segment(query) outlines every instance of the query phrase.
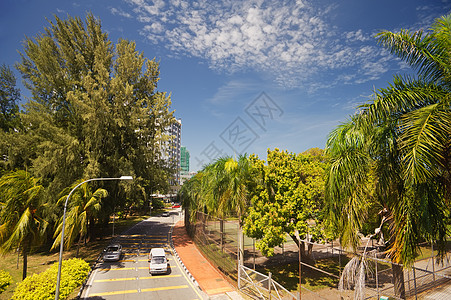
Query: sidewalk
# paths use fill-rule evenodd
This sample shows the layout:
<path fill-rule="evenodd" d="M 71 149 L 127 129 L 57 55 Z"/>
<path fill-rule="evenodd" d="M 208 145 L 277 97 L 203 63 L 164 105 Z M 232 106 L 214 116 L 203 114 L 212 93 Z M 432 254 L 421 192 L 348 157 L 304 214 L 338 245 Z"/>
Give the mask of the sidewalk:
<path fill-rule="evenodd" d="M 183 263 L 190 273 L 194 278 L 202 291 L 206 293 L 211 299 L 242 299 L 236 290 L 227 281 L 221 273 L 212 266 L 200 252 L 186 232 L 184 225 L 184 221 L 182 220 L 175 225 L 173 229 L 172 238 L 175 249 Z"/>

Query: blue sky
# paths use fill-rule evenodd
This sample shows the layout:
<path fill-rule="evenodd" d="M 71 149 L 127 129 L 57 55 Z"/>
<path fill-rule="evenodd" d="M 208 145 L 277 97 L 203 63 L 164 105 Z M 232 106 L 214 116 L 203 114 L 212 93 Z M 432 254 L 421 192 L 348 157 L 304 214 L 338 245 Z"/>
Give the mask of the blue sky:
<path fill-rule="evenodd" d="M 191 170 L 195 171 L 218 156 L 255 153 L 265 160 L 267 148 L 279 148 L 298 153 L 313 147 L 324 148 L 328 133 L 355 111 L 355 106 L 368 100 L 374 89 L 385 87 L 395 74 L 405 74 L 413 71 L 378 45 L 374 35 L 382 30 L 390 31 L 427 29 L 434 19 L 451 12 L 451 2 L 447 0 L 388 0 L 373 1 L 351 0 L 336 1 L 330 0 L 241 1 L 125 0 L 0 0 L 0 62 L 12 66 L 18 61 L 24 36 L 37 36 L 55 15 L 65 19 L 67 14 L 84 18 L 89 11 L 102 20 L 102 28 L 113 42 L 123 38 L 136 41 L 138 49 L 148 58 L 157 58 L 160 62 L 161 79 L 157 90 L 170 92 L 176 117 L 182 119 L 182 143 L 191 153 Z M 30 95 L 22 86 L 18 79 L 23 98 Z"/>

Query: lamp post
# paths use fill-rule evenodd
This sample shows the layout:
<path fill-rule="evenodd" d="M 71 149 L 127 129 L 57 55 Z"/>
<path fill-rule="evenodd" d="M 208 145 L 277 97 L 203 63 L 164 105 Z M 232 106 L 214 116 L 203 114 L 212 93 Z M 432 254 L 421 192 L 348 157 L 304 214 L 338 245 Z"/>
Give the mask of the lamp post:
<path fill-rule="evenodd" d="M 63 245 L 64 241 L 65 219 L 67 204 L 70 197 L 73 192 L 81 185 L 87 182 L 94 181 L 116 180 L 133 180 L 133 176 L 122 176 L 118 178 L 95 178 L 86 180 L 82 182 L 73 188 L 68 195 L 65 202 L 63 216 L 63 221 L 61 235 L 59 261 L 57 279 L 56 287 L 55 300 L 59 300 L 59 292 L 61 275 L 62 261 Z"/>

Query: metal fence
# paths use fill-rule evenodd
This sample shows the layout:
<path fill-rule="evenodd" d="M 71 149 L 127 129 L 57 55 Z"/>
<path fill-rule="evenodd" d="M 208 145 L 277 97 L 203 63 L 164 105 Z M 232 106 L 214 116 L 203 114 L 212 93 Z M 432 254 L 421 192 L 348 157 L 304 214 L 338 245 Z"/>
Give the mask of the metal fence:
<path fill-rule="evenodd" d="M 275 256 L 268 258 L 264 257 L 256 248 L 256 240 L 245 236 L 244 240 L 243 265 L 238 272 L 239 234 L 239 225 L 236 219 L 222 220 L 197 211 L 191 223 L 186 213 L 185 223 L 190 234 L 198 246 L 203 252 L 221 271 L 235 282 L 243 292 L 256 299 L 268 299 L 270 294 L 274 299 L 291 299 L 299 294 L 298 280 L 285 281 L 281 278 L 287 275 L 298 278 L 300 272 L 293 267 L 299 266 L 299 249 L 296 243 L 287 238 L 287 242 L 275 248 Z M 379 251 L 378 245 L 371 242 L 364 257 L 365 265 L 364 284 L 358 299 L 379 299 L 384 296 L 393 299 L 434 299 L 443 300 L 448 299 L 451 292 L 451 254 L 450 250 L 442 263 L 436 263 L 435 252 L 431 245 L 423 245 L 423 249 L 429 250 L 431 254 L 428 258 L 416 262 L 413 268 L 403 270 L 402 275 L 404 284 L 405 296 L 395 293 L 393 271 L 393 264 L 384 258 L 383 252 Z M 339 289 L 339 280 L 346 266 L 353 257 L 359 257 L 353 261 L 362 261 L 364 247 L 357 253 L 347 252 L 336 242 L 321 244 L 304 241 L 306 248 L 310 248 L 309 256 L 302 259 L 302 299 L 355 299 L 356 282 L 350 284 L 348 289 Z M 282 268 L 291 266 L 290 273 Z M 277 298 L 276 291 L 280 291 L 281 298 Z M 362 241 L 363 245 L 367 245 L 367 241 Z M 272 286 L 271 294 L 267 291 Z M 357 269 L 354 275 L 357 276 Z M 318 288 L 321 282 L 322 286 Z"/>
<path fill-rule="evenodd" d="M 288 299 L 299 299 L 299 294 L 295 295 L 286 289 L 281 285 L 272 279 L 271 272 L 267 275 L 258 272 L 243 265 L 239 266 L 239 274 L 238 287 L 240 291 L 252 298 L 263 299 L 275 299 L 279 300 Z"/>
<path fill-rule="evenodd" d="M 202 251 L 215 265 L 215 266 L 234 281 L 237 282 L 238 278 L 238 271 L 237 267 L 238 255 L 238 238 L 239 226 L 237 220 L 225 220 L 210 216 L 201 212 L 196 212 L 194 220 L 189 220 L 189 213 L 185 213 L 185 222 L 188 232 L 198 246 Z"/>

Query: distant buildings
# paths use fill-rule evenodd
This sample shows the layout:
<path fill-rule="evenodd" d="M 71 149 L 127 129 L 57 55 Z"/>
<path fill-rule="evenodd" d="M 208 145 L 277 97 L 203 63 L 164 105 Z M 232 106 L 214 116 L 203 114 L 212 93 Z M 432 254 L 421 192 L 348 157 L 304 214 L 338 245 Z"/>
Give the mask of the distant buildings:
<path fill-rule="evenodd" d="M 190 156 L 189 151 L 185 148 L 187 147 L 182 147 L 181 150 L 181 170 L 180 181 L 180 185 L 183 185 L 185 181 L 189 180 L 192 177 L 197 173 L 195 172 L 191 172 L 189 171 L 190 167 L 189 166 L 190 160 Z"/>
<path fill-rule="evenodd" d="M 163 143 L 162 152 L 163 157 L 167 163 L 169 167 L 172 167 L 175 171 L 172 178 L 169 182 L 171 186 L 179 185 L 180 179 L 180 167 L 181 145 L 181 128 L 182 124 L 181 119 L 176 119 L 167 129 L 166 127 L 165 135 L 168 136 L 168 140 Z"/>
<path fill-rule="evenodd" d="M 181 174 L 184 174 L 189 172 L 190 154 L 186 147 L 182 146 L 181 149 Z"/>
<path fill-rule="evenodd" d="M 173 192 L 176 192 L 177 186 L 181 186 L 185 181 L 189 179 L 197 173 L 195 172 L 190 172 L 190 156 L 189 152 L 186 148 L 181 146 L 181 130 L 182 124 L 181 119 L 177 119 L 168 129 L 167 127 L 166 133 L 169 138 L 164 147 L 163 146 L 164 154 L 169 165 L 174 167 L 175 172 L 172 178 L 169 183 L 173 188 Z"/>

